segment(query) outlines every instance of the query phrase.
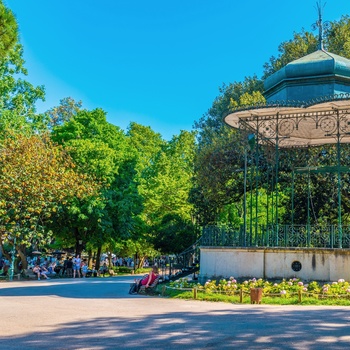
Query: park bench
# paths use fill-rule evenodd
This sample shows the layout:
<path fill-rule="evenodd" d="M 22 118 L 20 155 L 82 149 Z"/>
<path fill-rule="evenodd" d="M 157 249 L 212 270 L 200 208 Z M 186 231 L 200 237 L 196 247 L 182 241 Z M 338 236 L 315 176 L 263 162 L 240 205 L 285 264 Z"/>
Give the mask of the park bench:
<path fill-rule="evenodd" d="M 138 294 L 144 294 L 151 295 L 156 293 L 156 288 L 160 281 L 161 277 L 159 274 L 158 276 L 148 288 L 144 287 L 146 286 L 141 286 L 139 290 Z"/>
<path fill-rule="evenodd" d="M 36 279 L 38 278 L 37 274 L 32 271 L 32 269 L 24 269 L 23 268 L 22 273 L 23 278 L 28 279 Z M 52 278 L 59 277 L 57 273 L 55 274 L 47 274 L 47 277 Z"/>
<path fill-rule="evenodd" d="M 27 279 L 38 279 L 37 274 L 36 274 L 31 270 L 33 269 L 23 269 L 22 272 L 23 277 Z"/>
<path fill-rule="evenodd" d="M 3 274 L 3 270 L 0 270 L 0 280 L 9 280 L 10 278 L 10 270 L 5 274 Z M 19 273 L 14 273 L 12 277 L 13 277 L 13 279 L 17 277 L 18 280 L 20 280 L 21 274 Z"/>

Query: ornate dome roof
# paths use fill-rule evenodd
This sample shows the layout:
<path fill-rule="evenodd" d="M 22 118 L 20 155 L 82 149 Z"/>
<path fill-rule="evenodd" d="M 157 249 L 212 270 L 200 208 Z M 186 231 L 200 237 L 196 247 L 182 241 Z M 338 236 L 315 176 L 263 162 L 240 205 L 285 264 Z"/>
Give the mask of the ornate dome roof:
<path fill-rule="evenodd" d="M 348 93 L 350 90 L 350 60 L 321 49 L 310 54 L 291 62 L 284 67 L 267 78 L 264 83 L 265 95 L 268 101 L 277 100 L 292 100 L 307 101 L 323 95 L 330 95 L 342 93 Z"/>

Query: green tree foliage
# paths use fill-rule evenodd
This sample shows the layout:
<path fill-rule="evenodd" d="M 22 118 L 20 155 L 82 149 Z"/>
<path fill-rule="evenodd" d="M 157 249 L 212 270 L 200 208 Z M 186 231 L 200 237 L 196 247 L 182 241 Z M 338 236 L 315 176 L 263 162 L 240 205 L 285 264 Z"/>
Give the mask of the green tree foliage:
<path fill-rule="evenodd" d="M 182 131 L 179 136 L 174 136 L 172 140 L 167 143 L 155 157 L 152 163 L 144 173 L 144 183 L 140 191 L 145 199 L 144 204 L 145 208 L 143 213 L 145 222 L 152 226 L 160 222 L 165 215 L 170 214 L 177 214 L 184 219 L 191 220 L 192 209 L 192 205 L 187 201 L 191 187 L 191 181 L 193 174 L 193 162 L 195 147 L 195 137 L 194 133 Z"/>
<path fill-rule="evenodd" d="M 0 58 L 4 58 L 15 45 L 18 41 L 18 27 L 16 19 L 11 10 L 6 7 L 3 3 L 3 1 L 0 1 Z"/>
<path fill-rule="evenodd" d="M 164 244 L 160 245 L 158 241 L 164 241 L 163 237 L 177 233 L 173 240 L 168 240 L 168 244 L 166 248 L 166 252 L 177 252 L 183 248 L 183 245 L 179 245 L 180 239 L 186 230 L 189 237 L 193 238 L 194 226 L 194 217 L 193 206 L 188 200 L 192 186 L 193 168 L 193 162 L 195 151 L 195 133 L 183 131 L 178 135 L 173 137 L 171 141 L 167 142 L 155 156 L 149 166 L 143 173 L 143 180 L 141 183 L 139 191 L 144 198 L 144 209 L 141 217 L 148 228 L 154 240 L 155 248 L 165 248 Z M 165 222 L 165 217 L 172 217 L 172 220 Z M 175 231 L 178 227 L 182 227 L 181 231 Z M 175 247 L 172 243 L 177 242 Z"/>
<path fill-rule="evenodd" d="M 326 31 L 326 38 L 325 42 L 327 50 L 330 52 L 335 53 L 346 58 L 350 58 L 350 17 L 347 15 L 341 17 L 340 21 L 331 22 L 330 27 Z"/>
<path fill-rule="evenodd" d="M 36 129 L 36 122 L 37 120 L 35 104 L 37 100 L 44 99 L 44 90 L 43 86 L 35 87 L 24 79 L 28 73 L 24 65 L 23 54 L 23 49 L 18 40 L 18 30 L 16 20 L 11 11 L 4 5 L 3 1 L 0 1 L 0 135 L 4 136 L 4 131 L 10 129 L 23 132 L 30 129 Z"/>
<path fill-rule="evenodd" d="M 52 139 L 57 142 L 63 144 L 74 160 L 82 172 L 93 174 L 98 180 L 110 183 L 118 171 L 119 164 L 122 163 L 125 157 L 127 146 L 124 133 L 117 127 L 107 122 L 105 113 L 102 109 L 97 109 L 92 111 L 82 110 L 65 123 L 54 128 L 52 132 Z"/>
<path fill-rule="evenodd" d="M 22 260 L 23 266 L 26 266 L 26 248 L 32 246 L 48 243 L 52 238 L 51 232 L 47 231 L 47 225 L 53 215 L 60 210 L 60 207 L 66 205 L 72 197 L 81 199 L 93 194 L 96 190 L 96 186 L 88 180 L 86 176 L 78 175 L 74 170 L 74 166 L 67 154 L 59 147 L 54 146 L 47 137 L 42 137 L 35 135 L 10 134 L 4 139 L 0 149 L 0 226 L 1 236 L 0 245 L 9 240 L 13 245 L 16 236 L 16 248 Z"/>
<path fill-rule="evenodd" d="M 244 157 L 243 145 L 241 141 L 239 133 L 226 128 L 215 138 L 211 144 L 198 150 L 195 162 L 195 185 L 191 192 L 190 200 L 196 206 L 196 215 L 197 219 L 201 225 L 208 224 L 212 224 L 216 222 L 225 205 L 237 200 L 243 192 L 243 179 Z"/>
<path fill-rule="evenodd" d="M 116 246 L 116 250 L 120 256 L 136 257 L 134 258 L 137 263 L 136 268 L 142 268 L 146 257 L 150 258 L 159 256 L 159 252 L 153 248 L 153 244 L 149 241 L 151 240 L 140 237 L 136 239 L 131 239 L 120 241 Z"/>
<path fill-rule="evenodd" d="M 247 144 L 247 135 L 242 135 L 236 131 L 231 129 L 221 121 L 221 128 L 207 126 L 199 131 L 200 134 L 198 147 L 194 161 L 195 169 L 195 185 L 191 192 L 191 202 L 196 206 L 196 217 L 201 225 L 217 222 L 223 211 L 227 211 L 224 206 L 237 201 L 243 193 L 243 185 L 244 149 L 249 148 Z M 260 91 L 253 91 L 249 93 L 253 87 L 255 81 L 255 87 L 258 88 L 261 84 L 256 80 L 249 80 L 244 86 L 247 88 L 241 89 L 242 85 L 237 84 L 237 89 L 233 89 L 236 93 L 228 95 L 220 100 L 225 101 L 225 106 L 221 106 L 220 111 L 227 111 L 231 108 L 235 108 L 241 106 L 263 103 L 265 100 Z M 207 113 L 213 113 L 213 109 Z"/>
<path fill-rule="evenodd" d="M 160 134 L 154 132 L 151 128 L 132 123 L 129 128 L 127 135 L 136 155 L 138 179 L 138 190 L 143 199 L 143 209 L 140 215 L 139 240 L 153 242 L 155 248 L 161 248 L 158 242 L 163 236 L 172 235 L 176 231 L 175 227 L 183 227 L 182 232 L 186 231 L 191 238 L 194 231 L 193 205 L 188 202 L 189 193 L 192 187 L 193 167 L 193 160 L 196 146 L 194 133 L 184 131 L 167 142 L 162 139 Z M 174 246 L 172 243 L 181 241 L 176 239 L 168 242 L 166 251 L 171 252 L 178 251 L 183 245 Z M 176 218 L 163 225 L 164 217 L 171 217 Z M 143 260 L 145 252 L 138 251 L 138 256 Z"/>
<path fill-rule="evenodd" d="M 263 80 L 267 77 L 285 66 L 292 61 L 300 58 L 317 50 L 318 41 L 316 37 L 313 33 L 302 30 L 302 33 L 294 33 L 293 39 L 284 42 L 279 45 L 278 49 L 279 55 L 278 57 L 272 56 L 268 62 L 264 64 L 264 71 Z"/>
<path fill-rule="evenodd" d="M 161 149 L 166 143 L 162 138 L 160 134 L 155 132 L 148 126 L 143 126 L 137 123 L 132 122 L 129 126 L 126 134 L 129 140 L 129 144 L 131 149 L 133 149 L 136 156 L 138 160 L 137 165 L 138 172 L 140 176 L 140 181 L 142 181 L 142 172 L 149 167 L 152 163 L 154 157 Z"/>
<path fill-rule="evenodd" d="M 294 207 L 294 223 L 299 224 L 307 222 L 308 212 L 307 213 L 308 189 L 308 185 L 310 182 L 310 200 L 309 204 L 310 208 L 309 214 L 311 224 L 337 224 L 338 220 L 338 199 L 337 176 L 336 172 L 317 173 L 305 171 L 301 173 L 297 171 L 295 172 L 294 187 L 294 203 L 292 203 L 292 171 L 299 168 L 316 167 L 320 169 L 325 166 L 335 166 L 337 163 L 337 154 L 336 145 L 325 145 L 317 147 L 286 150 L 283 151 L 283 157 L 285 161 L 281 162 L 281 183 L 283 186 L 285 195 L 288 196 L 289 201 L 285 201 L 286 210 L 282 218 L 284 222 L 291 222 L 292 204 Z M 350 178 L 348 173 L 341 173 L 342 189 L 342 219 L 344 224 L 350 224 L 349 218 L 350 200 L 349 192 Z M 349 149 L 349 144 L 341 144 L 341 166 L 350 166 L 348 157 Z"/>
<path fill-rule="evenodd" d="M 139 235 L 139 231 L 142 225 L 139 215 L 142 211 L 143 207 L 143 201 L 138 192 L 138 187 L 136 167 L 136 159 L 126 159 L 119 167 L 118 173 L 109 187 L 105 190 L 104 194 L 106 201 L 106 205 L 104 210 L 107 214 L 103 216 L 110 218 L 112 228 L 114 233 L 114 239 L 123 240 L 133 238 L 137 239 Z"/>
<path fill-rule="evenodd" d="M 165 254 L 178 254 L 182 252 L 187 248 L 193 244 L 198 238 L 199 233 L 198 230 L 198 226 L 193 225 L 191 221 L 185 219 L 177 214 L 168 214 L 162 217 L 162 221 L 154 227 L 155 236 L 154 243 L 155 248 Z"/>
<path fill-rule="evenodd" d="M 37 120 L 35 103 L 40 99 L 44 99 L 44 90 L 43 86 L 35 87 L 23 78 L 27 74 L 27 70 L 24 67 L 24 62 L 22 57 L 23 53 L 21 45 L 17 44 L 9 53 L 6 57 L 0 59 L 0 126 L 1 130 L 12 128 L 11 129 L 21 130 L 31 128 L 35 128 L 35 123 L 30 124 L 29 122 Z"/>
<path fill-rule="evenodd" d="M 203 116 L 194 126 L 198 133 L 199 147 L 201 147 L 211 143 L 212 139 L 216 137 L 217 133 L 220 133 L 222 129 L 226 127 L 223 122 L 224 114 L 231 108 L 240 105 L 242 95 L 247 94 L 251 95 L 255 92 L 263 92 L 263 82 L 255 76 L 251 77 L 246 77 L 244 81 L 231 83 L 227 85 L 223 84 L 219 91 L 219 96 L 215 98 L 211 108 Z M 252 98 L 251 103 L 255 101 Z M 260 95 L 258 100 L 260 103 Z"/>
<path fill-rule="evenodd" d="M 140 200 L 137 190 L 134 168 L 135 164 L 133 152 L 129 151 L 127 138 L 119 128 L 107 122 L 105 112 L 100 109 L 91 111 L 80 110 L 66 122 L 53 128 L 52 138 L 58 142 L 62 143 L 77 165 L 80 172 L 92 175 L 102 186 L 98 198 L 91 198 L 89 202 L 75 202 L 74 211 L 66 211 L 64 216 L 66 223 L 65 240 L 74 239 L 77 250 L 83 247 L 77 243 L 81 239 L 84 245 L 90 243 L 101 249 L 102 245 L 122 238 L 129 237 L 137 225 L 137 216 L 140 209 Z"/>
<path fill-rule="evenodd" d="M 242 168 L 243 160 L 243 144 L 240 145 L 240 136 L 234 131 L 223 123 L 223 118 L 228 111 L 235 108 L 256 103 L 259 104 L 266 101 L 262 95 L 263 87 L 262 81 L 255 76 L 251 77 L 246 77 L 243 82 L 237 82 L 226 85 L 224 84 L 220 90 L 220 94 L 214 101 L 212 106 L 208 111 L 195 125 L 198 135 L 198 141 L 196 155 L 194 159 L 195 177 L 194 186 L 191 191 L 190 201 L 195 206 L 196 217 L 199 224 L 215 223 L 223 209 L 223 206 L 233 200 L 232 196 L 234 187 L 231 176 L 238 168 Z M 230 188 L 225 188 L 228 184 Z M 233 197 L 238 197 L 236 193 Z"/>

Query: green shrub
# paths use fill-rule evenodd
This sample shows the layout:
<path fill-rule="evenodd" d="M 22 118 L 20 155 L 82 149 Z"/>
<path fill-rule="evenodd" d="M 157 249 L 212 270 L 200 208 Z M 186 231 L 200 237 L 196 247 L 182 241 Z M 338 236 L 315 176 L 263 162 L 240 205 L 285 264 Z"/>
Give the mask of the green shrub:
<path fill-rule="evenodd" d="M 131 274 L 133 270 L 132 268 L 124 266 L 116 267 L 114 265 L 113 269 L 115 272 L 120 273 L 124 273 Z"/>

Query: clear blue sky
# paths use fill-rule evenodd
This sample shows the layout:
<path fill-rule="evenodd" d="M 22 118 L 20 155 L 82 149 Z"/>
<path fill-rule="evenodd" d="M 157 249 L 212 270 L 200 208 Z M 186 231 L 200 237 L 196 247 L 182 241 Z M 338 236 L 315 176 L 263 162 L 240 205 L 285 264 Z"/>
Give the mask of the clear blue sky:
<path fill-rule="evenodd" d="M 149 126 L 168 140 L 182 130 L 191 130 L 193 125 L 211 106 L 214 99 L 219 93 L 218 88 L 224 83 L 239 81 L 254 74 L 261 76 L 263 64 L 273 55 L 277 55 L 278 44 L 292 38 L 294 32 L 300 32 L 302 28 L 309 30 L 317 18 L 316 0 L 271 1 L 204 0 L 42 0 L 3 0 L 15 14 L 20 25 L 20 36 L 24 49 L 24 56 L 29 73 L 27 80 L 36 85 L 44 85 L 46 89 L 46 102 L 38 104 L 38 111 L 44 111 L 59 104 L 59 100 L 67 96 L 83 101 L 83 107 L 88 109 L 101 108 L 107 112 L 108 121 L 125 130 L 131 121 Z M 350 14 L 350 0 L 328 0 L 324 10 L 324 20 L 339 20 L 342 14 Z"/>

